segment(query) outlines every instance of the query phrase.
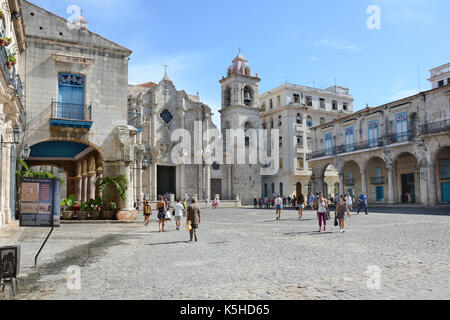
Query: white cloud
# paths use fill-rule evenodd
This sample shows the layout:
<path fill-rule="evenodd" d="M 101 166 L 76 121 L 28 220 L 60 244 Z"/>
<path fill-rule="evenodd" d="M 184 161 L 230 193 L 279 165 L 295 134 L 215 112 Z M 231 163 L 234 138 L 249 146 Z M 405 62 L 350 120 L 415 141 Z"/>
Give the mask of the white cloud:
<path fill-rule="evenodd" d="M 316 41 L 313 46 L 320 47 L 325 47 L 334 50 L 345 50 L 349 51 L 358 52 L 362 50 L 363 48 L 362 46 L 358 46 L 347 42 L 348 41 L 344 41 L 335 39 L 334 40 L 324 39 L 325 40 Z"/>

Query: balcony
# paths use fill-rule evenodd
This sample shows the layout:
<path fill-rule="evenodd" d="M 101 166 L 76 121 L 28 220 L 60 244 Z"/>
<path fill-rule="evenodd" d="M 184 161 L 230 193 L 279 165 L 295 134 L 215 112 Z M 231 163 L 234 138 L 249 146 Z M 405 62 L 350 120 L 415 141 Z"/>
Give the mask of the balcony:
<path fill-rule="evenodd" d="M 93 123 L 92 118 L 92 105 L 84 105 L 58 102 L 52 101 L 51 107 L 51 111 L 50 126 L 53 127 L 78 128 L 83 129 L 90 129 Z"/>
<path fill-rule="evenodd" d="M 414 135 L 411 131 L 398 134 L 394 134 L 374 139 L 359 142 L 351 144 L 335 146 L 332 148 L 328 148 L 323 150 L 319 150 L 312 153 L 312 159 L 315 159 L 323 157 L 334 156 L 350 152 L 354 152 L 364 150 L 368 150 L 385 146 L 388 146 L 396 143 L 407 142 L 411 141 Z"/>
<path fill-rule="evenodd" d="M 348 178 L 344 179 L 344 186 L 355 186 L 355 179 L 353 178 Z"/>
<path fill-rule="evenodd" d="M 420 127 L 420 134 L 423 135 L 430 134 L 434 134 L 449 131 L 450 129 L 450 119 L 446 119 L 448 120 L 443 120 L 438 122 L 426 124 L 425 125 Z"/>
<path fill-rule="evenodd" d="M 14 89 L 17 94 L 17 95 L 22 103 L 23 105 L 23 88 L 22 83 L 20 77 L 17 73 L 16 67 L 14 66 L 10 69 L 6 68 L 6 64 L 8 60 L 8 55 L 5 47 L 0 47 L 0 60 L 1 68 L 5 76 L 5 78 L 9 85 L 11 85 Z"/>
<path fill-rule="evenodd" d="M 370 183 L 373 185 L 384 185 L 385 183 L 385 179 L 386 181 L 385 177 L 379 176 L 375 177 L 371 177 L 370 179 Z"/>

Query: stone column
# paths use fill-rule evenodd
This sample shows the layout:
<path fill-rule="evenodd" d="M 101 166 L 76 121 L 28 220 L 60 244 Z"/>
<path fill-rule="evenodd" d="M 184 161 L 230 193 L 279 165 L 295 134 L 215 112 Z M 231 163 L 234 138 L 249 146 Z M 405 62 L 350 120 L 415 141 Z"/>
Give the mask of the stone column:
<path fill-rule="evenodd" d="M 395 191 L 394 182 L 395 178 L 394 177 L 394 170 L 391 166 L 391 168 L 388 168 L 388 203 L 390 204 L 394 204 L 395 202 Z"/>
<path fill-rule="evenodd" d="M 137 167 L 136 184 L 137 185 L 136 192 L 136 197 L 140 199 L 142 201 L 144 197 L 143 198 L 142 185 L 142 180 L 143 174 L 142 165 L 142 161 L 138 161 L 137 163 Z"/>
<path fill-rule="evenodd" d="M 103 178 L 103 167 L 102 169 L 101 167 L 96 169 L 96 178 Z M 99 193 L 97 189 L 97 186 L 95 186 L 95 197 L 97 198 L 101 198 L 102 196 L 103 195 Z"/>
<path fill-rule="evenodd" d="M 96 172 L 94 171 L 90 171 L 92 172 L 88 172 L 88 180 L 87 178 L 88 184 L 88 198 L 87 200 L 95 199 L 96 197 L 96 188 L 95 184 L 96 176 Z"/>
<path fill-rule="evenodd" d="M 206 190 L 206 199 L 211 199 L 211 167 L 210 165 L 206 165 L 206 169 L 205 167 L 206 172 L 205 176 Z"/>
<path fill-rule="evenodd" d="M 133 189 L 130 185 L 126 193 L 126 198 L 125 203 L 122 203 L 122 208 L 120 209 L 125 209 L 125 210 L 129 209 L 133 209 Z M 131 173 L 131 167 L 130 169 L 131 162 L 129 163 L 123 163 L 120 167 L 120 174 L 124 176 L 125 177 L 129 178 Z"/>
<path fill-rule="evenodd" d="M 428 205 L 435 205 L 438 203 L 437 194 L 437 188 L 436 173 L 436 169 L 433 163 L 428 166 L 428 185 L 429 197 L 428 201 L 429 201 Z"/>
<path fill-rule="evenodd" d="M 423 205 L 430 205 L 429 199 L 428 195 L 430 194 L 429 189 L 429 182 L 428 184 L 429 177 L 428 179 L 429 173 L 428 175 L 429 169 L 428 164 L 420 164 L 419 167 L 419 172 L 418 177 L 419 175 L 420 193 L 420 204 Z"/>
<path fill-rule="evenodd" d="M 151 192 L 150 193 L 151 201 L 156 201 L 157 199 L 157 165 L 153 163 L 152 163 L 150 167 L 149 182 Z"/>
<path fill-rule="evenodd" d="M 361 172 L 361 190 L 362 188 L 361 192 L 365 192 L 367 195 L 367 176 L 364 168 Z"/>
<path fill-rule="evenodd" d="M 199 198 L 199 200 L 203 200 L 204 194 L 204 188 L 203 183 L 204 185 L 203 176 L 203 165 L 197 165 L 198 171 L 197 189 L 197 193 Z"/>
<path fill-rule="evenodd" d="M 344 195 L 344 172 L 345 171 L 341 170 L 339 172 L 339 193 L 340 195 Z"/>
<path fill-rule="evenodd" d="M 86 202 L 88 199 L 87 200 L 88 181 L 88 177 L 87 173 L 83 173 L 82 176 L 82 185 L 81 200 L 82 202 Z"/>
<path fill-rule="evenodd" d="M 75 195 L 77 200 L 82 200 L 82 176 L 80 175 L 76 177 L 75 178 Z"/>

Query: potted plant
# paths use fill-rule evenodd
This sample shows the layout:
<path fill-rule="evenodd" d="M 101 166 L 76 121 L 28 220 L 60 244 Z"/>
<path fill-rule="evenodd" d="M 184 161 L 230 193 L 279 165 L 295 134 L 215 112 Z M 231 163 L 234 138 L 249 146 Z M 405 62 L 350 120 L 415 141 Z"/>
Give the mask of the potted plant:
<path fill-rule="evenodd" d="M 114 201 L 111 201 L 108 206 L 109 208 L 109 210 L 102 211 L 102 218 L 105 220 L 113 220 L 117 211 L 117 206 Z"/>
<path fill-rule="evenodd" d="M 104 195 L 103 200 L 103 206 L 106 210 L 102 212 L 103 219 L 109 220 L 113 219 L 116 215 L 117 211 L 126 200 L 126 194 L 128 187 L 128 180 L 123 176 L 119 176 L 115 178 L 101 178 L 97 179 L 96 185 L 98 186 L 98 193 Z M 109 192 L 107 194 L 103 194 L 106 188 Z M 119 205 L 116 202 L 116 200 L 122 201 Z"/>
<path fill-rule="evenodd" d="M 61 215 L 63 220 L 71 220 L 73 217 L 73 208 L 76 202 L 76 198 L 74 194 L 69 197 L 61 200 L 61 205 L 62 211 Z"/>
<path fill-rule="evenodd" d="M 87 209 L 89 213 L 89 216 L 90 220 L 98 220 L 100 216 L 100 212 L 99 209 L 101 205 L 101 201 L 103 201 L 99 198 L 97 199 L 91 199 L 88 203 Z"/>
<path fill-rule="evenodd" d="M 0 20 L 3 20 L 5 18 L 3 10 L 0 9 Z"/>
<path fill-rule="evenodd" d="M 4 39 L 6 47 L 7 46 L 9 46 L 12 42 L 12 38 L 10 37 L 5 37 Z"/>
<path fill-rule="evenodd" d="M 0 37 L 0 47 L 5 47 L 6 45 L 6 39 L 4 37 Z"/>
<path fill-rule="evenodd" d="M 10 61 L 14 67 L 15 64 L 16 66 L 17 60 L 14 54 L 10 54 L 8 57 L 8 61 Z"/>
<path fill-rule="evenodd" d="M 79 212 L 77 212 L 76 218 L 79 220 L 86 220 L 87 218 L 87 214 L 88 214 L 87 210 L 88 204 L 87 202 L 83 203 L 80 203 L 79 208 Z"/>

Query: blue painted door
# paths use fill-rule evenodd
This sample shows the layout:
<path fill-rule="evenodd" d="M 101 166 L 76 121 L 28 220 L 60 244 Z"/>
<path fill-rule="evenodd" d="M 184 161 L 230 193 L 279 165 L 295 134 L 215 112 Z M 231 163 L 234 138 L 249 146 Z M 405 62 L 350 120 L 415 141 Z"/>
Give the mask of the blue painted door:
<path fill-rule="evenodd" d="M 450 182 L 446 182 L 441 184 L 442 202 L 445 203 L 450 203 Z"/>
<path fill-rule="evenodd" d="M 58 118 L 65 119 L 80 120 L 84 120 L 84 89 L 85 80 L 83 76 L 71 74 L 60 74 L 59 77 L 58 108 Z"/>
<path fill-rule="evenodd" d="M 378 186 L 380 187 L 376 187 L 376 201 L 379 202 L 384 201 L 384 187 L 382 186 Z"/>

